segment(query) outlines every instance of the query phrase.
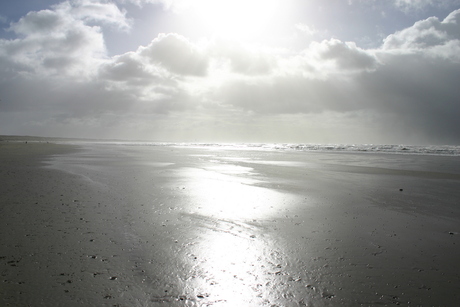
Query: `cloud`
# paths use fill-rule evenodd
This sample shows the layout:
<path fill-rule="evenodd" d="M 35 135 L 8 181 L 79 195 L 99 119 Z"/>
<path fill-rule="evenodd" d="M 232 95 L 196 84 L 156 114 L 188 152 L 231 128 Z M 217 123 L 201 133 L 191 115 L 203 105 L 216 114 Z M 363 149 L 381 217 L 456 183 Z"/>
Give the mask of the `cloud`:
<path fill-rule="evenodd" d="M 90 131 L 98 131 L 104 137 L 158 137 L 164 140 L 184 137 L 193 140 L 201 135 L 217 138 L 220 134 L 236 140 L 256 141 L 259 137 L 265 141 L 283 141 L 283 137 L 292 141 L 367 142 L 403 142 L 460 143 L 460 128 L 456 114 L 460 114 L 458 81 L 460 77 L 460 10 L 454 11 L 441 21 L 433 16 L 388 36 L 378 49 L 362 49 L 354 43 L 333 39 L 313 42 L 302 51 L 262 48 L 221 40 L 197 42 L 176 33 L 160 34 L 146 45 L 120 55 L 109 57 L 106 52 L 103 31 L 108 26 L 122 30 L 130 26 L 124 12 L 115 8 L 109 2 L 73 1 L 57 5 L 48 10 L 31 12 L 9 27 L 17 39 L 0 40 L 0 128 L 13 124 L 12 117 L 20 131 L 32 131 L 68 133 L 81 130 L 81 136 L 93 136 Z M 92 4 L 99 9 L 87 11 Z"/>
<path fill-rule="evenodd" d="M 460 129 L 456 115 L 460 113 L 458 81 L 460 77 L 460 45 L 458 23 L 459 11 L 454 11 L 442 21 L 432 18 L 416 22 L 413 26 L 391 35 L 387 38 L 381 48 L 370 50 L 359 49 L 354 43 L 345 43 L 335 39 L 312 44 L 298 55 L 278 63 L 278 73 L 250 79 L 244 78 L 230 80 L 212 92 L 214 100 L 220 101 L 225 105 L 256 114 L 325 114 L 357 114 L 368 117 L 372 114 L 380 121 L 373 124 L 380 127 L 382 135 L 393 135 L 393 139 L 411 139 L 417 142 L 456 143 L 460 142 Z M 367 122 L 366 118 L 358 118 L 356 121 Z"/>
<path fill-rule="evenodd" d="M 236 80 L 225 84 L 216 94 L 215 99 L 230 105 L 259 114 L 277 114 L 318 113 L 328 110 L 334 110 L 341 111 L 354 109 L 353 102 L 348 95 L 347 85 L 339 83 L 339 80 L 325 80 L 311 79 L 296 75 L 290 75 L 249 82 L 242 80 Z"/>
<path fill-rule="evenodd" d="M 177 12 L 180 12 L 188 8 L 192 5 L 190 1 L 188 0 L 116 0 L 117 2 L 122 3 L 131 3 L 136 5 L 140 7 L 144 6 L 146 4 L 157 4 L 162 6 L 164 10 L 169 10 Z"/>
<path fill-rule="evenodd" d="M 10 40 L 0 39 L 0 61 L 11 61 L 18 71 L 28 73 L 33 72 L 45 75 L 68 75 L 84 77 L 90 75 L 94 68 L 106 55 L 106 49 L 101 27 L 97 24 L 114 25 L 118 28 L 126 30 L 129 26 L 129 22 L 125 17 L 125 13 L 119 10 L 114 4 L 87 0 L 76 0 L 63 2 L 52 7 L 52 9 L 29 13 L 18 21 L 11 24 L 8 30 L 16 34 L 18 38 Z"/>
<path fill-rule="evenodd" d="M 129 53 L 115 57 L 101 66 L 97 77 L 98 83 L 104 92 L 111 93 L 112 101 L 119 101 L 117 109 L 109 105 L 109 109 L 117 112 L 121 112 L 126 109 L 133 113 L 142 114 L 142 113 L 153 114 L 166 114 L 172 111 L 183 110 L 193 108 L 195 105 L 188 103 L 192 98 L 185 90 L 181 82 L 163 70 L 144 62 L 142 57 L 135 53 Z"/>
<path fill-rule="evenodd" d="M 161 34 L 151 42 L 147 47 L 140 47 L 139 54 L 147 58 L 151 63 L 160 65 L 174 73 L 181 75 L 187 75 L 204 76 L 206 73 L 208 65 L 208 61 L 205 55 L 201 52 L 197 46 L 192 44 L 184 37 L 177 34 Z"/>
<path fill-rule="evenodd" d="M 391 49 L 425 49 L 445 45 L 449 43 L 460 39 L 460 10 L 456 10 L 451 13 L 441 22 L 437 17 L 431 17 L 427 19 L 416 22 L 413 26 L 397 32 L 388 36 L 384 41 L 383 48 L 388 50 Z"/>
<path fill-rule="evenodd" d="M 113 3 L 101 0 L 72 0 L 63 2 L 52 7 L 62 15 L 72 16 L 73 19 L 84 21 L 86 23 L 99 23 L 112 26 L 112 25 L 122 30 L 128 30 L 131 26 L 131 21 L 126 18 L 126 11 L 120 9 Z"/>
<path fill-rule="evenodd" d="M 457 102 L 460 92 L 456 81 L 460 76 L 460 63 L 447 61 L 443 59 L 434 59 L 429 55 L 420 54 L 410 55 L 399 54 L 401 55 L 385 55 L 383 67 L 377 73 L 368 75 L 360 81 L 364 91 L 363 96 L 369 97 L 369 105 L 380 112 L 393 114 L 399 125 L 404 126 L 406 131 L 411 129 L 415 135 L 419 134 L 438 142 L 460 141 L 458 136 L 460 132 L 457 122 L 456 115 L 460 110 Z"/>
<path fill-rule="evenodd" d="M 357 47 L 354 42 L 342 42 L 336 39 L 329 40 L 325 40 L 320 43 L 314 42 L 310 45 L 310 50 L 307 52 L 313 52 L 320 62 L 333 62 L 338 70 L 372 70 L 377 66 L 378 62 L 375 56 L 370 52 Z"/>
<path fill-rule="evenodd" d="M 297 23 L 295 26 L 295 28 L 302 32 L 308 34 L 306 35 L 312 36 L 319 32 L 313 27 L 311 27 L 305 24 L 301 23 Z"/>
<path fill-rule="evenodd" d="M 105 80 L 118 82 L 122 82 L 135 85 L 143 86 L 147 85 L 151 82 L 155 81 L 158 77 L 155 72 L 149 71 L 146 65 L 142 61 L 136 53 L 130 52 L 119 56 L 112 57 L 112 60 L 108 61 L 100 66 L 99 77 L 100 79 Z"/>
<path fill-rule="evenodd" d="M 10 30 L 15 32 L 17 34 L 25 36 L 34 35 L 42 35 L 51 32 L 55 31 L 66 23 L 65 19 L 55 11 L 47 10 L 43 10 L 38 12 L 29 12 L 26 16 L 21 18 L 18 22 L 11 24 Z"/>
<path fill-rule="evenodd" d="M 228 64 L 230 71 L 236 73 L 244 75 L 254 75 L 252 76 L 270 74 L 277 65 L 277 57 L 270 53 L 270 51 L 258 49 L 250 48 L 234 41 L 230 41 L 219 39 L 208 46 L 208 53 L 210 57 L 224 65 Z"/>

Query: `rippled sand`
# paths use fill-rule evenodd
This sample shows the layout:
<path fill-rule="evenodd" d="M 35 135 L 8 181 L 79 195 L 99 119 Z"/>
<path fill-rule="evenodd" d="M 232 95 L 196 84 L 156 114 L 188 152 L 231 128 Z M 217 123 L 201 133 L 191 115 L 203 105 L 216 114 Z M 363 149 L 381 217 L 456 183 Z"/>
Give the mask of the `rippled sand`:
<path fill-rule="evenodd" d="M 151 146 L 93 145 L 74 147 L 43 143 L 22 143 L 0 142 L 1 267 L 0 306 L 367 306 L 418 305 L 455 306 L 460 299 L 460 157 L 341 153 L 310 153 L 306 152 Z"/>

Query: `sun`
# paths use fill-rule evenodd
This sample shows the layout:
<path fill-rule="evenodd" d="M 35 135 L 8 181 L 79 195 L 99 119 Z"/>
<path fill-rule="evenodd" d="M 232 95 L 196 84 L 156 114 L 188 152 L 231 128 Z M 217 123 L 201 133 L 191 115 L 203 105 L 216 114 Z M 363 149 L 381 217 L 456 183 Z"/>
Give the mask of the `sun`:
<path fill-rule="evenodd" d="M 198 22 L 211 29 L 214 36 L 229 39 L 249 39 L 265 33 L 275 18 L 277 4 L 278 0 L 195 0 L 191 4 L 194 15 Z"/>

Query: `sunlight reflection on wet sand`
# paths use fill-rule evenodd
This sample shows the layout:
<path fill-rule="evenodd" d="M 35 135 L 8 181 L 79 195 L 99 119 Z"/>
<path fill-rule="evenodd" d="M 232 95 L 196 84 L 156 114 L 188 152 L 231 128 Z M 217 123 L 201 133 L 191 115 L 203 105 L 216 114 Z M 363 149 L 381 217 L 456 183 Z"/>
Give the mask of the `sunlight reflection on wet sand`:
<path fill-rule="evenodd" d="M 183 168 L 180 173 L 188 179 L 187 185 L 189 190 L 189 196 L 194 207 L 189 209 L 199 214 L 222 219 L 241 219 L 246 220 L 261 219 L 265 219 L 276 216 L 277 212 L 282 209 L 283 205 L 289 200 L 289 196 L 274 190 L 256 186 L 263 181 L 251 177 L 246 167 L 244 168 L 245 176 L 241 176 L 241 167 L 232 167 L 231 165 L 211 167 L 205 169 L 191 168 Z"/>
<path fill-rule="evenodd" d="M 196 290 L 199 296 L 215 306 L 257 306 L 273 301 L 275 293 L 271 293 L 267 289 L 270 285 L 279 284 L 275 282 L 277 270 L 281 267 L 280 260 L 273 256 L 282 254 L 259 225 L 257 221 L 275 218 L 289 201 L 290 196 L 277 191 L 254 185 L 262 182 L 258 179 L 251 178 L 254 174 L 251 168 L 228 164 L 215 164 L 202 169 L 194 168 L 185 168 L 181 170 L 182 176 L 188 177 L 187 187 L 192 206 L 190 216 L 197 225 L 196 229 L 199 243 L 194 246 L 193 252 L 197 259 L 195 270 L 200 276 L 193 281 L 192 286 Z"/>
<path fill-rule="evenodd" d="M 198 265 L 201 272 L 201 277 L 194 286 L 201 291 L 203 296 L 209 296 L 209 301 L 217 305 L 238 306 L 245 306 L 249 303 L 256 305 L 256 302 L 263 298 L 262 286 L 268 282 L 264 269 L 267 265 L 263 255 L 264 246 L 264 242 L 254 238 L 246 237 L 245 233 L 241 236 L 233 234 L 230 232 L 220 232 L 208 229 L 203 235 L 203 245 L 200 244 L 195 251 L 197 256 L 201 260 Z"/>

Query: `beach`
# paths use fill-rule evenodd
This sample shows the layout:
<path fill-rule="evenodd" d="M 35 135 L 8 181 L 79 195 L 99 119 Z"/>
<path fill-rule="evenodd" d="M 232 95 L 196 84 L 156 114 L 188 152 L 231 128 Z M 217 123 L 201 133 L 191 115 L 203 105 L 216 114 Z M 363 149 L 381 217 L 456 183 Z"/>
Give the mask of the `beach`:
<path fill-rule="evenodd" d="M 0 146 L 1 279 L 0 306 L 394 306 L 456 306 L 460 300 L 460 156 L 346 152 L 314 152 L 207 146 L 149 146 L 108 143 L 81 143 L 72 145 L 49 142 L 1 141 Z"/>

